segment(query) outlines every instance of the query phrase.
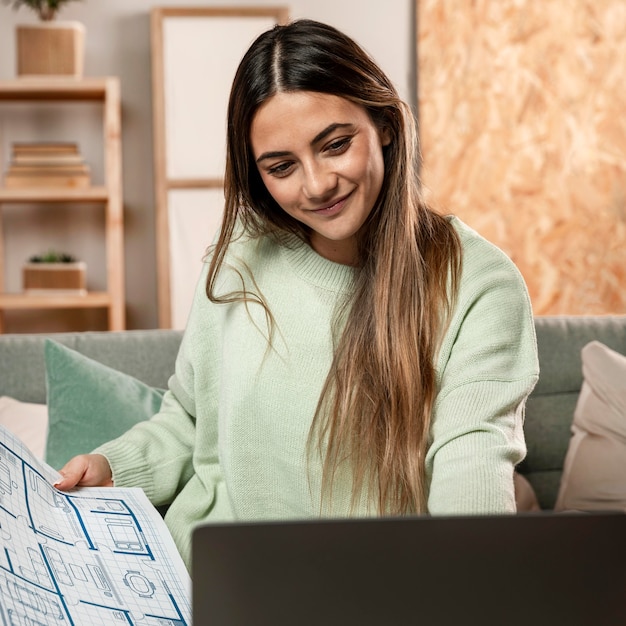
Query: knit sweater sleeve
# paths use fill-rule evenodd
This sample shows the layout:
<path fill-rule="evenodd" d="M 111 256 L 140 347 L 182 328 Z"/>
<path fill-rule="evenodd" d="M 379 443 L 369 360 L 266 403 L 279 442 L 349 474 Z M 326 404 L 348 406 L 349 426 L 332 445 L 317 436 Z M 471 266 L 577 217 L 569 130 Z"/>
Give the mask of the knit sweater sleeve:
<path fill-rule="evenodd" d="M 171 377 L 159 412 L 148 421 L 140 422 L 120 437 L 99 447 L 95 452 L 106 456 L 112 469 L 115 487 L 141 487 L 154 505 L 170 504 L 194 473 L 193 460 L 196 437 L 195 361 L 199 343 L 197 338 L 193 340 L 193 329 L 201 323 L 196 319 L 200 316 L 199 309 L 206 308 L 199 304 L 204 298 L 204 271 L 199 281 L 188 324 L 177 356 L 174 373 Z"/>
<path fill-rule="evenodd" d="M 169 504 L 191 476 L 192 470 L 192 451 L 194 436 L 194 417 L 188 413 L 175 395 L 169 391 L 165 394 L 161 411 L 147 422 L 141 422 L 119 438 L 101 446 L 93 452 L 103 454 L 107 459 L 112 469 L 114 484 L 120 487 L 141 487 L 154 505 Z"/>
<path fill-rule="evenodd" d="M 439 390 L 433 413 L 431 440 L 426 462 L 430 485 L 428 506 L 430 514 L 469 514 L 515 512 L 513 470 L 526 454 L 523 425 L 525 403 L 538 378 L 538 364 L 533 316 L 525 284 L 517 269 L 503 253 L 469 230 L 461 233 L 464 246 L 464 268 L 456 307 L 438 359 Z"/>

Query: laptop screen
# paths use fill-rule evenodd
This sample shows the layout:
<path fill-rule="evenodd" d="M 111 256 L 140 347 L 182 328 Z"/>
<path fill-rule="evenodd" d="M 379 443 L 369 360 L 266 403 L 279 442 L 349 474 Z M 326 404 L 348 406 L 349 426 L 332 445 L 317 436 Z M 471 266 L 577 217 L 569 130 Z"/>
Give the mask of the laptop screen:
<path fill-rule="evenodd" d="M 205 626 L 402 626 L 515 625 L 622 626 L 626 623 L 626 515 L 618 513 L 539 514 L 457 517 L 417 517 L 203 525 L 194 530 L 192 566 L 194 624 Z"/>

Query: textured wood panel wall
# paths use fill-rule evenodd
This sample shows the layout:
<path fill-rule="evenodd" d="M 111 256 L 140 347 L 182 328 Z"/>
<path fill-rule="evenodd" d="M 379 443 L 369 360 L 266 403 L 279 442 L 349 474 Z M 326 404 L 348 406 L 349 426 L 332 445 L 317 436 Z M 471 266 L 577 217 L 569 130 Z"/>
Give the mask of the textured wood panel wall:
<path fill-rule="evenodd" d="M 444 212 L 453 212 L 510 255 L 527 281 L 536 314 L 583 314 L 626 313 L 626 1 L 616 0 L 417 0 L 418 32 L 418 94 L 421 142 L 424 159 L 423 178 L 429 201 Z"/>

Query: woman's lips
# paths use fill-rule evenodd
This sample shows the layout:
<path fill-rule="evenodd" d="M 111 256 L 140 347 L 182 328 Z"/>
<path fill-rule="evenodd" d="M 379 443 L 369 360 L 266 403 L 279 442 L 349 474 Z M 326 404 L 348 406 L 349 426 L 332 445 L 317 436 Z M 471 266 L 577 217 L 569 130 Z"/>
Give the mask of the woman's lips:
<path fill-rule="evenodd" d="M 340 212 L 343 208 L 347 200 L 351 194 L 349 194 L 336 201 L 332 204 L 318 209 L 314 209 L 313 212 L 318 215 L 331 216 L 336 214 Z"/>

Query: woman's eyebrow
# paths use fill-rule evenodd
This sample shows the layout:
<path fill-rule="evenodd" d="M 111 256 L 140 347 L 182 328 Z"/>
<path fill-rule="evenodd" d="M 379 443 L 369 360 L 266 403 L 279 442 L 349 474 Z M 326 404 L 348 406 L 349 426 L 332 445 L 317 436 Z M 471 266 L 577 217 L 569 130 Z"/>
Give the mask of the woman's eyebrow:
<path fill-rule="evenodd" d="M 322 140 L 336 130 L 344 128 L 354 128 L 354 124 L 348 123 L 332 123 L 314 137 L 309 144 L 314 145 Z M 256 159 L 256 164 L 266 159 L 279 158 L 292 155 L 290 151 L 273 151 L 271 152 L 266 152 L 262 154 Z"/>
<path fill-rule="evenodd" d="M 350 123 L 335 123 L 331 124 L 317 135 L 315 136 L 311 142 L 311 146 L 317 143 L 336 130 L 342 128 L 354 128 L 354 125 Z"/>
<path fill-rule="evenodd" d="M 280 158 L 292 155 L 287 151 L 274 151 L 272 152 L 268 152 L 264 153 L 256 159 L 256 163 L 260 163 L 262 161 L 266 159 Z"/>

